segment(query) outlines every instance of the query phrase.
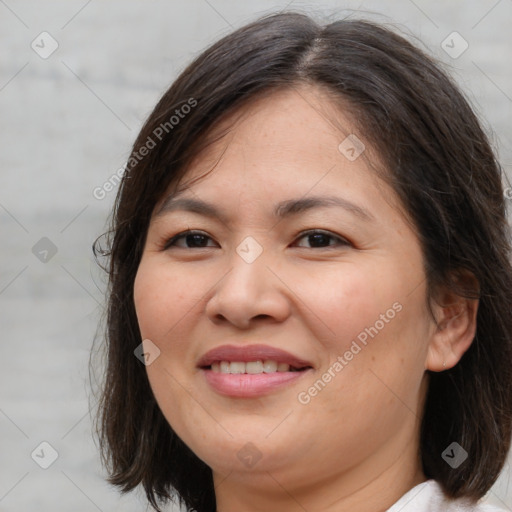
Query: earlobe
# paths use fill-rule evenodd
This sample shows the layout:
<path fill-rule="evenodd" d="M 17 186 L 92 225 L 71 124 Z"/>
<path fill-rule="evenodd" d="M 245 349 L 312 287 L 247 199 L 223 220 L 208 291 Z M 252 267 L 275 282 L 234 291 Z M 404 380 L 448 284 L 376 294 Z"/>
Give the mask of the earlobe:
<path fill-rule="evenodd" d="M 438 321 L 430 340 L 425 365 L 426 369 L 436 372 L 440 372 L 452 368 L 458 363 L 473 341 L 476 331 L 478 299 L 469 299 L 451 294 L 449 303 L 444 306 L 438 306 Z"/>

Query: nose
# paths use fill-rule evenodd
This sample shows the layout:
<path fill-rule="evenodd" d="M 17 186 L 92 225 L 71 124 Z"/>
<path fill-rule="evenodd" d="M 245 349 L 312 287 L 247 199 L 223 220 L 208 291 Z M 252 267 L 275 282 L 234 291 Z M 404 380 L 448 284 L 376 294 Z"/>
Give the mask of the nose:
<path fill-rule="evenodd" d="M 287 285 L 281 280 L 271 263 L 263 255 L 252 262 L 247 262 L 235 252 L 230 259 L 229 270 L 215 287 L 211 296 L 206 305 L 206 314 L 214 324 L 230 323 L 240 329 L 247 329 L 259 322 L 279 323 L 284 321 L 289 317 L 291 309 Z"/>

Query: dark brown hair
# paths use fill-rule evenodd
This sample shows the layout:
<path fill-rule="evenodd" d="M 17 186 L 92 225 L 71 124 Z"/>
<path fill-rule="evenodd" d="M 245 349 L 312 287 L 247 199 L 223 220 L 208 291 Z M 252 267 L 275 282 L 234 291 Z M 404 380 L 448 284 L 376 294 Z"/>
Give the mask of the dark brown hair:
<path fill-rule="evenodd" d="M 215 496 L 211 471 L 177 436 L 162 415 L 150 388 L 145 368 L 132 352 L 142 342 L 134 309 L 133 288 L 152 211 L 165 190 L 183 177 L 190 159 L 205 145 L 208 134 L 220 121 L 258 95 L 306 84 L 323 88 L 348 111 L 361 132 L 387 170 L 387 178 L 415 226 L 425 259 L 429 305 L 442 285 L 461 295 L 479 298 L 476 335 L 471 346 L 454 369 L 431 374 L 421 431 L 421 457 L 425 475 L 438 481 L 449 497 L 481 498 L 491 487 L 502 469 L 510 445 L 512 406 L 512 271 L 510 259 L 510 233 L 506 215 L 502 181 L 503 173 L 475 114 L 457 87 L 430 57 L 393 31 L 368 21 L 347 19 L 321 26 L 303 13 L 278 13 L 260 19 L 228 35 L 197 57 L 177 78 L 150 115 L 137 138 L 117 196 L 106 251 L 109 258 L 109 295 L 106 332 L 107 365 L 102 390 L 98 428 L 104 462 L 110 470 L 110 481 L 126 492 L 142 484 L 154 509 L 173 496 L 197 512 L 215 512 Z M 455 440 L 469 453 L 469 460 L 455 470 L 442 459 L 442 452 Z M 462 287 L 456 277 L 465 271 L 476 277 L 480 293 Z M 196 105 L 174 121 L 169 120 L 183 104 Z M 142 151 L 150 139 L 157 143 L 148 151 Z M 95 242 L 95 255 L 102 250 Z"/>

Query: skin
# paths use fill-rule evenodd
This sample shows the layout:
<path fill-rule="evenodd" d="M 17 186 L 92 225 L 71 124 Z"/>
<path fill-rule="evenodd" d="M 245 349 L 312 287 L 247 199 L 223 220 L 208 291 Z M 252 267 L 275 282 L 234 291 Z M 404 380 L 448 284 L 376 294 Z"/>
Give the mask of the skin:
<path fill-rule="evenodd" d="M 335 127 L 327 115 L 337 109 L 319 89 L 304 87 L 276 92 L 251 102 L 231 123 L 229 132 L 197 157 L 188 170 L 181 196 L 211 202 L 226 213 L 223 221 L 180 209 L 157 216 L 160 204 L 156 205 L 135 283 L 135 305 L 142 338 L 151 340 L 162 352 L 146 370 L 160 408 L 177 435 L 213 470 L 218 512 L 302 511 L 329 512 L 383 512 L 411 488 L 425 480 L 419 457 L 419 429 L 428 376 L 425 370 L 441 371 L 456 364 L 474 338 L 477 304 L 441 291 L 434 309 L 439 328 L 427 311 L 423 258 L 416 231 L 401 211 L 397 195 L 368 168 L 366 157 L 372 152 L 368 142 L 364 155 L 351 162 L 337 148 L 350 132 L 364 140 L 347 115 L 339 111 Z M 230 398 L 214 392 L 196 366 L 199 358 L 211 348 L 226 344 L 244 345 L 262 343 L 281 348 L 311 362 L 314 369 L 294 383 L 259 398 Z M 369 222 L 340 207 L 311 209 L 277 221 L 271 214 L 278 201 L 314 196 L 337 195 L 365 208 L 374 218 Z M 402 307 L 354 357 L 338 372 L 332 370 L 334 363 L 350 349 L 353 340 L 397 303 Z M 165 249 L 166 240 L 188 229 L 203 231 L 205 247 L 187 246 L 186 238 Z M 264 250 L 254 262 L 248 264 L 235 250 L 250 235 Z M 298 400 L 299 393 L 306 391 L 330 368 L 335 377 L 305 405 Z M 259 458 L 251 467 L 237 456 L 241 449 L 252 450 Z M 321 229 L 332 236 L 320 240 L 299 234 L 308 229 Z M 214 168 L 212 172 L 196 181 L 191 180 Z"/>

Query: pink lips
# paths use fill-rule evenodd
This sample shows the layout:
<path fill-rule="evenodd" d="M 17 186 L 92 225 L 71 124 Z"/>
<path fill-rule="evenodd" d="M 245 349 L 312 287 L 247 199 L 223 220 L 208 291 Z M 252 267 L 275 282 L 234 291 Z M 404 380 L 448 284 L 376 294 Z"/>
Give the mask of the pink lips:
<path fill-rule="evenodd" d="M 265 345 L 252 345 L 244 346 L 225 345 L 215 348 L 209 351 L 200 358 L 197 366 L 202 368 L 210 365 L 214 362 L 226 361 L 233 362 L 246 362 L 258 360 L 273 360 L 279 363 L 286 363 L 295 368 L 300 368 L 312 366 L 310 362 L 306 361 L 295 356 L 286 351 Z"/>
<path fill-rule="evenodd" d="M 295 356 L 286 351 L 265 345 L 236 346 L 232 345 L 223 345 L 209 351 L 201 357 L 197 364 L 209 385 L 217 392 L 227 396 L 245 398 L 257 397 L 268 393 L 276 389 L 291 383 L 303 377 L 312 367 L 311 363 Z M 256 374 L 227 374 L 213 372 L 210 367 L 212 363 L 224 361 L 235 362 L 248 362 L 257 360 L 272 360 L 278 363 L 285 363 L 296 369 L 305 369 L 301 371 L 279 372 Z"/>

